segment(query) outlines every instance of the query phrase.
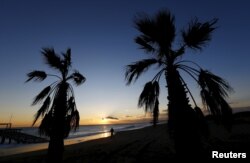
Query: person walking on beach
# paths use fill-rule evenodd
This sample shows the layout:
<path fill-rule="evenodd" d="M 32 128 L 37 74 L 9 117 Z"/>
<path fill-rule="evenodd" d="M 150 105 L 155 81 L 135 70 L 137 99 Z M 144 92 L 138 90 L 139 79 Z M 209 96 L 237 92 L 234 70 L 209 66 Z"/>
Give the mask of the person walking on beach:
<path fill-rule="evenodd" d="M 114 129 L 112 127 L 110 130 L 111 135 L 111 139 L 113 137 L 114 133 Z"/>

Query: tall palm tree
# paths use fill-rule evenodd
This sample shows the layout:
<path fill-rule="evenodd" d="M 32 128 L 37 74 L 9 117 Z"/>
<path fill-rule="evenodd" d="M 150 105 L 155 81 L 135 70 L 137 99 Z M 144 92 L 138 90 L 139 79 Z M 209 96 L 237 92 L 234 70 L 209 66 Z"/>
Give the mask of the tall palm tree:
<path fill-rule="evenodd" d="M 71 66 L 71 49 L 67 49 L 66 53 L 62 53 L 62 57 L 55 53 L 54 48 L 43 48 L 41 52 L 44 58 L 47 65 L 57 71 L 59 74 L 57 75 L 35 70 L 27 74 L 28 78 L 26 82 L 31 81 L 31 80 L 40 82 L 44 80 L 48 77 L 55 77 L 57 80 L 48 86 L 43 89 L 33 100 L 32 105 L 38 104 L 42 102 L 42 106 L 40 108 L 37 112 L 34 119 L 33 126 L 41 116 L 42 119 L 39 128 L 40 134 L 48 136 L 50 138 L 48 150 L 48 162 L 62 162 L 62 158 L 64 149 L 64 139 L 68 136 L 71 129 L 76 130 L 79 125 L 79 113 L 76 107 L 74 94 L 72 85 L 68 81 L 73 81 L 77 86 L 82 84 L 85 82 L 86 78 L 77 71 L 76 70 L 70 74 Z"/>
<path fill-rule="evenodd" d="M 146 15 L 135 19 L 135 23 L 137 30 L 141 33 L 135 38 L 135 42 L 148 54 L 149 58 L 144 59 L 133 63 L 126 66 L 125 78 L 128 85 L 135 81 L 145 72 L 151 67 L 156 64 L 160 71 L 152 78 L 152 80 L 146 83 L 142 92 L 139 98 L 138 106 L 140 107 L 144 106 L 146 111 L 158 114 L 159 81 L 163 74 L 165 78 L 168 95 L 168 121 L 169 127 L 173 134 L 177 154 L 188 157 L 192 157 L 200 151 L 201 145 L 199 139 L 201 133 L 197 124 L 202 116 L 203 116 L 186 82 L 179 71 L 189 74 L 199 86 L 201 90 L 201 96 L 204 106 L 214 115 L 225 122 L 229 123 L 232 112 L 230 107 L 225 99 L 228 95 L 228 91 L 233 90 L 226 81 L 208 71 L 203 69 L 197 64 L 191 61 L 182 59 L 187 49 L 196 50 L 202 50 L 205 45 L 210 41 L 212 32 L 215 30 L 215 24 L 217 23 L 217 19 L 205 22 L 200 22 L 196 18 L 189 23 L 187 30 L 181 30 L 181 42 L 177 44 L 174 44 L 176 36 L 175 18 L 168 10 L 164 10 L 157 13 L 154 18 Z M 191 98 L 194 104 L 195 108 L 191 107 L 189 98 Z M 196 149 L 195 151 L 190 149 Z"/>

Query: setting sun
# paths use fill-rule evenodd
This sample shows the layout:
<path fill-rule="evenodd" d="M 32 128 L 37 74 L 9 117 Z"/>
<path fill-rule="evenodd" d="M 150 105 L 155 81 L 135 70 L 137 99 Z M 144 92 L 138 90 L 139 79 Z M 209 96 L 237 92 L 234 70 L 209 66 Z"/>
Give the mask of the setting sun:
<path fill-rule="evenodd" d="M 110 123 L 108 119 L 104 118 L 102 118 L 100 122 L 100 124 L 109 124 Z"/>

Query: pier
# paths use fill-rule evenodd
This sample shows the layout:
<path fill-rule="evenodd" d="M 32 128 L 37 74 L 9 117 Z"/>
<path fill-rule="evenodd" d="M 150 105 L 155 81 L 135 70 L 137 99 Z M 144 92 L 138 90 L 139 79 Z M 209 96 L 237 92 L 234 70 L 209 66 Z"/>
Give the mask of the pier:
<path fill-rule="evenodd" d="M 5 128 L 0 129 L 0 135 L 1 141 L 0 143 L 3 144 L 5 143 L 5 139 L 6 141 L 7 139 L 9 144 L 14 141 L 18 143 L 41 143 L 49 141 L 44 138 L 39 137 L 31 135 L 24 133 L 21 132 L 21 129 L 12 129 L 11 127 L 11 123 L 0 123 L 0 125 L 4 125 L 7 127 Z"/>

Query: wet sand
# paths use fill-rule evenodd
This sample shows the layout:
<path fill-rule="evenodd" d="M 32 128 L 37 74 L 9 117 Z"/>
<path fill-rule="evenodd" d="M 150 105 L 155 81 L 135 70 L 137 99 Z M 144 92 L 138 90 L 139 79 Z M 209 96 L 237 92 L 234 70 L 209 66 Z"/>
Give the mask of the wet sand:
<path fill-rule="evenodd" d="M 30 152 L 47 149 L 48 147 L 48 142 L 46 143 L 26 144 L 20 144 L 8 145 L 10 144 L 4 145 L 0 145 L 0 158 L 2 157 L 19 154 Z M 88 141 L 97 139 L 109 137 L 110 135 L 110 133 L 103 133 L 99 134 L 93 135 L 90 136 L 73 138 L 69 139 L 65 139 L 64 141 L 64 145 L 66 146 Z"/>

